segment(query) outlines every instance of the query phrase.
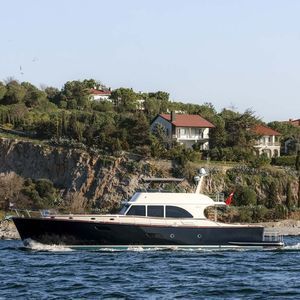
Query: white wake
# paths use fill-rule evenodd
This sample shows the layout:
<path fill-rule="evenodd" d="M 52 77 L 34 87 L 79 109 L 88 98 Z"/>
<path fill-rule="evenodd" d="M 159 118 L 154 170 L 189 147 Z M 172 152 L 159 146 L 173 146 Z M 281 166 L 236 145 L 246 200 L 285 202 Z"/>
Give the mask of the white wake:
<path fill-rule="evenodd" d="M 49 245 L 40 243 L 35 241 L 31 239 L 27 239 L 23 241 L 25 247 L 31 250 L 38 251 L 47 251 L 54 252 L 73 251 L 72 249 L 62 245 Z"/>
<path fill-rule="evenodd" d="M 300 243 L 296 243 L 298 244 L 291 245 L 287 245 L 282 248 L 284 250 L 300 250 Z"/>

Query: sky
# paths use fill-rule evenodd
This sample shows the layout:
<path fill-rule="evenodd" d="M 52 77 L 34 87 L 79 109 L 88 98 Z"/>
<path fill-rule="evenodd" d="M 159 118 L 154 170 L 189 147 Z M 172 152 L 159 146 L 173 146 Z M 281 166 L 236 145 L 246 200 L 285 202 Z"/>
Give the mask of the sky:
<path fill-rule="evenodd" d="M 93 78 L 112 88 L 129 87 L 137 91 L 147 92 L 160 90 L 168 92 L 172 100 L 199 104 L 210 101 L 219 113 L 224 107 L 242 112 L 249 108 L 265 122 L 300 118 L 300 1 L 296 0 L 180 0 L 112 0 L 108 1 L 96 0 L 0 0 L 1 5 L 0 81 L 12 77 L 20 81 L 29 81 L 37 86 L 46 85 L 61 88 L 66 81 Z"/>

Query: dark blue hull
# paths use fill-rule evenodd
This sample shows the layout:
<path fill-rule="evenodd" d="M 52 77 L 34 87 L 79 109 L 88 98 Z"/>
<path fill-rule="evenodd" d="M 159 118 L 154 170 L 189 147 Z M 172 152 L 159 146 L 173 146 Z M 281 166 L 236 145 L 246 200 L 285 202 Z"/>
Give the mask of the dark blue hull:
<path fill-rule="evenodd" d="M 241 226 L 223 227 L 200 227 L 152 226 L 104 223 L 87 221 L 65 220 L 38 218 L 29 218 L 15 217 L 13 219 L 22 240 L 30 239 L 45 244 L 52 244 L 72 246 L 72 245 L 81 246 L 112 246 L 116 245 L 120 246 L 124 245 L 135 246 L 162 246 L 166 245 L 171 246 L 237 246 L 241 245 L 244 246 L 250 245 L 259 246 L 280 246 L 280 242 L 264 242 L 263 237 L 264 231 L 263 227 L 245 227 Z"/>

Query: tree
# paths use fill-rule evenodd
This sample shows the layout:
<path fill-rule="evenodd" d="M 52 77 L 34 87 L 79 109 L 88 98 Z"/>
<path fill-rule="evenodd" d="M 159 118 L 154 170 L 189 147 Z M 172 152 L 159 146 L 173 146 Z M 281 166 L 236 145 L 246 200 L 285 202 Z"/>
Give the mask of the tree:
<path fill-rule="evenodd" d="M 46 100 L 47 96 L 48 95 L 44 92 L 36 88 L 35 86 L 28 82 L 22 82 L 21 84 L 26 90 L 25 96 L 24 97 L 24 101 L 27 107 L 33 107 L 38 105 L 42 100 Z"/>
<path fill-rule="evenodd" d="M 111 98 L 118 111 L 135 111 L 137 107 L 138 94 L 135 93 L 132 89 L 126 88 L 121 88 L 114 90 L 111 94 Z"/>
<path fill-rule="evenodd" d="M 68 103 L 68 108 L 78 108 L 76 107 L 84 108 L 89 107 L 90 103 L 89 102 L 89 88 L 88 88 L 80 81 L 68 81 L 64 86 L 62 90 L 62 95 L 65 96 L 63 100 L 62 101 L 66 100 Z"/>
<path fill-rule="evenodd" d="M 237 196 L 234 197 L 234 203 L 238 206 L 243 206 L 256 205 L 257 203 L 257 196 L 255 191 L 251 188 L 247 186 L 243 187 L 237 191 Z"/>
<path fill-rule="evenodd" d="M 50 180 L 46 179 L 37 179 L 35 183 L 35 188 L 39 195 L 43 200 L 44 205 L 53 206 L 57 197 L 57 192 L 53 184 Z"/>
<path fill-rule="evenodd" d="M 297 153 L 295 165 L 296 170 L 299 171 L 300 171 L 300 150 L 298 150 Z"/>
<path fill-rule="evenodd" d="M 86 80 L 82 80 L 84 81 L 82 82 L 85 88 L 92 89 L 92 88 L 100 90 L 100 89 L 103 90 L 108 90 L 108 88 L 102 83 L 101 82 L 94 79 L 84 79 Z"/>
<path fill-rule="evenodd" d="M 42 138 L 49 139 L 57 135 L 57 123 L 56 121 L 52 119 L 53 120 L 42 120 L 36 124 L 36 131 L 37 137 Z"/>
<path fill-rule="evenodd" d="M 153 97 L 149 97 L 151 98 L 147 98 L 144 102 L 144 106 L 145 112 L 149 117 L 150 119 L 155 117 L 159 113 L 161 109 L 160 108 L 160 100 L 157 99 Z"/>
<path fill-rule="evenodd" d="M 278 199 L 277 200 L 278 190 L 278 186 L 276 181 L 272 181 L 269 187 L 268 194 L 267 204 L 266 206 L 270 209 L 275 207 L 277 203 Z"/>
<path fill-rule="evenodd" d="M 7 91 L 7 89 L 5 85 L 0 81 L 0 102 L 1 102 L 5 95 Z"/>
<path fill-rule="evenodd" d="M 3 100 L 5 104 L 14 104 L 23 102 L 26 94 L 26 88 L 21 85 L 16 81 L 14 80 L 15 81 L 10 81 L 6 86 L 7 90 L 5 96 Z"/>
<path fill-rule="evenodd" d="M 162 124 L 158 123 L 156 123 L 153 129 L 153 134 L 161 144 L 166 145 L 167 141 L 168 142 L 167 138 L 167 134 L 166 129 Z"/>
<path fill-rule="evenodd" d="M 275 130 L 280 132 L 281 134 L 281 141 L 283 144 L 287 141 L 289 141 L 288 145 L 287 146 L 287 152 L 290 154 L 297 154 L 297 144 L 300 134 L 300 127 L 295 126 L 288 122 L 280 122 L 276 121 L 274 122 L 268 123 L 268 126 Z"/>
<path fill-rule="evenodd" d="M 289 210 L 291 209 L 293 205 L 292 192 L 291 186 L 291 182 L 288 182 L 286 192 L 286 206 Z"/>
<path fill-rule="evenodd" d="M 212 103 L 206 102 L 204 104 L 199 106 L 197 104 L 196 106 L 194 105 L 196 109 L 196 113 L 199 114 L 206 119 L 207 119 L 212 122 L 213 122 L 214 118 L 217 114 L 216 110 Z"/>
<path fill-rule="evenodd" d="M 300 149 L 298 149 L 297 154 L 296 160 L 295 167 L 298 173 L 298 208 L 300 208 Z M 298 142 L 298 147 L 300 146 Z"/>
<path fill-rule="evenodd" d="M 266 155 L 268 154 L 263 153 L 262 155 L 258 156 L 254 156 L 252 160 L 250 160 L 249 165 L 254 168 L 261 168 L 266 166 L 270 164 L 271 163 L 271 159 Z"/>
<path fill-rule="evenodd" d="M 209 137 L 210 138 L 209 140 L 210 148 L 221 147 L 221 148 L 225 146 L 226 144 L 227 134 L 225 128 L 225 123 L 224 119 L 220 116 L 217 115 L 211 118 L 213 119 L 211 120 L 215 127 L 211 129 L 210 128 Z"/>
<path fill-rule="evenodd" d="M 60 92 L 57 88 L 53 87 L 46 87 L 44 91 L 46 94 L 48 100 L 53 103 L 57 105 L 59 105 L 61 99 L 60 98 Z"/>
<path fill-rule="evenodd" d="M 107 100 L 102 100 L 100 101 L 93 101 L 91 102 L 91 106 L 92 110 L 96 111 L 103 112 L 113 111 L 114 109 L 112 102 Z"/>
<path fill-rule="evenodd" d="M 28 115 L 28 109 L 23 102 L 18 104 L 14 104 L 9 106 L 9 111 L 11 122 L 16 127 L 23 126 L 26 120 L 26 116 Z"/>
<path fill-rule="evenodd" d="M 10 173 L 0 173 L 0 209 L 8 210 L 9 206 L 9 202 L 16 203 L 17 199 L 18 201 L 19 194 L 21 190 L 23 185 L 23 181 L 22 177 L 19 176 L 13 172 L 8 172 Z"/>
<path fill-rule="evenodd" d="M 151 92 L 149 93 L 149 97 L 153 97 L 158 99 L 161 100 L 165 101 L 169 101 L 169 93 L 161 91 L 156 91 L 158 92 Z"/>

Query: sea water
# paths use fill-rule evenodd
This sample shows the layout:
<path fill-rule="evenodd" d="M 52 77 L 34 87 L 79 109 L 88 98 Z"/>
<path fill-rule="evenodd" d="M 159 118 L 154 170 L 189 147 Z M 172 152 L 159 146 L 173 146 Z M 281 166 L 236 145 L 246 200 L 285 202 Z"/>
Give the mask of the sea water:
<path fill-rule="evenodd" d="M 0 241 L 0 299 L 177 299 L 300 299 L 300 237 L 288 237 L 284 239 L 286 246 L 279 250 L 218 250 L 211 251 L 203 250 L 143 250 L 138 248 L 127 251 L 103 251 L 73 250 L 59 246 L 43 246 L 37 245 L 30 248 L 24 247 L 20 241 Z"/>

